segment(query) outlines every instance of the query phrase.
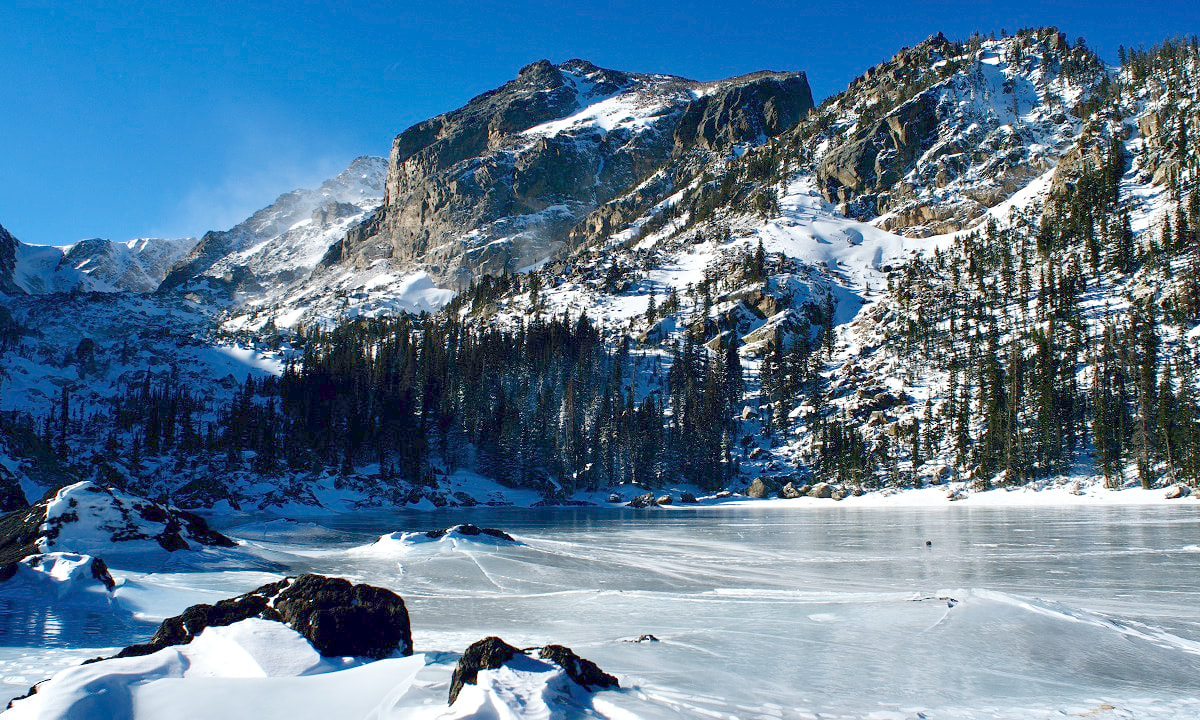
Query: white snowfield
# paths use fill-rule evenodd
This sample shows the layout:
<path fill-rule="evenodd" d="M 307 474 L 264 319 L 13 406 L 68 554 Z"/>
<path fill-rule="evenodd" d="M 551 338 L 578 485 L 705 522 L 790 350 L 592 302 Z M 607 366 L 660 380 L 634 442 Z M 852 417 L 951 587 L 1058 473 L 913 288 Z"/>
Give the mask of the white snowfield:
<path fill-rule="evenodd" d="M 226 627 L 209 627 L 190 644 L 167 648 L 146 656 L 116 659 L 70 668 L 39 686 L 37 694 L 14 704 L 4 717 L 16 720 L 149 720 L 154 718 L 292 720 L 303 718 L 363 718 L 403 717 L 391 712 L 425 662 L 421 655 L 368 662 L 323 659 L 303 637 L 281 623 L 250 618 Z"/>

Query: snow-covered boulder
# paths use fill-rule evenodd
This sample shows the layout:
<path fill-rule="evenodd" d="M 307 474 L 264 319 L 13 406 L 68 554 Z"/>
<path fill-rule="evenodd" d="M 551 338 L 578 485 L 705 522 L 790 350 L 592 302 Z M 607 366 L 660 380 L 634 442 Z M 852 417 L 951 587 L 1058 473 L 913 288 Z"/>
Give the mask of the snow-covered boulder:
<path fill-rule="evenodd" d="M 28 556 L 19 561 L 13 561 L 0 566 L 0 596 L 12 597 L 19 596 L 43 599 L 59 604 L 93 604 L 108 605 L 111 601 L 115 582 L 103 560 L 92 556 L 70 553 L 52 552 L 39 555 Z"/>
<path fill-rule="evenodd" d="M 454 706 L 462 698 L 462 704 L 476 708 L 472 716 L 492 717 L 486 710 L 511 706 L 513 698 L 519 698 L 519 705 L 528 708 L 547 707 L 546 690 L 562 685 L 562 680 L 568 680 L 587 691 L 619 687 L 618 680 L 600 669 L 595 663 L 580 657 L 568 648 L 558 645 L 549 645 L 526 652 L 512 646 L 492 635 L 469 646 L 456 666 L 451 681 L 448 704 Z"/>
<path fill-rule="evenodd" d="M 490 539 L 510 543 L 516 542 L 512 536 L 505 532 L 495 528 L 481 528 L 469 523 L 452 526 L 445 529 L 428 531 L 421 533 L 414 533 L 413 536 L 422 534 L 427 538 L 433 540 L 439 540 L 446 537 L 457 538 L 472 538 L 480 540 Z"/>
<path fill-rule="evenodd" d="M 91 482 L 80 482 L 61 489 L 51 497 L 0 519 L 0 563 L 12 562 L 28 556 L 56 552 L 82 553 L 106 557 L 115 551 L 127 552 L 152 551 L 157 553 L 192 549 L 196 546 L 232 547 L 236 542 L 210 528 L 202 518 L 191 513 L 157 504 L 130 494 Z"/>
<path fill-rule="evenodd" d="M 364 584 L 353 584 L 344 579 L 308 574 L 265 585 L 241 596 L 220 601 L 214 605 L 200 604 L 189 607 L 181 615 L 165 619 L 149 642 L 126 647 L 116 657 L 131 657 L 151 654 L 172 646 L 188 644 L 207 628 L 225 626 L 251 618 L 256 618 L 284 623 L 303 635 L 321 655 L 329 657 L 352 656 L 382 658 L 395 654 L 412 655 L 413 647 L 409 618 L 403 599 L 389 590 Z"/>
<path fill-rule="evenodd" d="M 627 504 L 628 507 L 635 508 L 642 508 L 655 507 L 658 505 L 657 500 L 651 491 L 635 497 Z"/>
<path fill-rule="evenodd" d="M 505 532 L 495 528 L 482 528 L 468 523 L 453 526 L 443 529 L 419 532 L 395 532 L 382 535 L 375 543 L 356 548 L 351 552 L 361 555 L 376 555 L 389 556 L 398 554 L 402 555 L 421 547 L 444 547 L 455 548 L 461 543 L 497 546 L 519 545 L 521 543 Z"/>
<path fill-rule="evenodd" d="M 832 498 L 834 489 L 830 484 L 823 482 L 818 482 L 809 489 L 806 494 L 810 497 L 825 499 Z"/>
<path fill-rule="evenodd" d="M 206 628 L 189 644 L 164 648 L 143 656 L 116 658 L 69 668 L 35 687 L 33 695 L 14 701 L 4 718 L 50 720 L 127 720 L 143 718 L 254 718 L 258 720 L 296 720 L 300 718 L 374 718 L 408 690 L 425 661 L 422 656 L 388 659 L 371 662 L 324 658 L 300 633 L 280 623 L 250 617 L 228 626 Z"/>

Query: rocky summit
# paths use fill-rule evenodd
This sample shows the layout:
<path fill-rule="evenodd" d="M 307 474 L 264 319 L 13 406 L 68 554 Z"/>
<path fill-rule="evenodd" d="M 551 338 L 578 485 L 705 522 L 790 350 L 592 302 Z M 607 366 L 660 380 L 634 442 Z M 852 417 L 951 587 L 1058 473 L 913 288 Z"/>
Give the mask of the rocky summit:
<path fill-rule="evenodd" d="M 474 276 L 510 273 L 546 260 L 562 248 L 579 224 L 658 173 L 669 173 L 673 163 L 700 151 L 718 152 L 740 143 L 754 143 L 789 130 L 814 106 L 804 73 L 759 73 L 706 84 L 671 76 L 617 72 L 578 59 L 555 65 L 543 59 L 524 67 L 515 79 L 470 101 L 465 107 L 411 127 L 395 138 L 388 164 L 385 203 L 327 255 L 322 264 L 365 266 L 383 258 L 399 264 L 419 264 L 453 287 L 464 287 Z"/>

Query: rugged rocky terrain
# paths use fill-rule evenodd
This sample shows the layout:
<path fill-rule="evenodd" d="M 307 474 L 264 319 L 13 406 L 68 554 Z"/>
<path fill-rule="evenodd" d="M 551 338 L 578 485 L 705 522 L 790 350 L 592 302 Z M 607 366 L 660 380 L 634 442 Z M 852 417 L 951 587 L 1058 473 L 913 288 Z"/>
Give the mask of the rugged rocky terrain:
<path fill-rule="evenodd" d="M 539 264 L 563 247 L 574 227 L 596 209 L 628 193 L 659 172 L 669 176 L 668 163 L 699 150 L 720 152 L 740 143 L 755 143 L 790 129 L 812 108 L 811 94 L 803 73 L 760 73 L 713 83 L 700 83 L 675 77 L 632 74 L 603 69 L 578 59 L 556 66 L 543 59 L 522 69 L 516 79 L 457 110 L 416 125 L 396 137 L 389 160 L 386 197 L 383 206 L 325 259 L 324 264 L 346 263 L 362 267 L 381 259 L 422 264 L 437 278 L 458 290 L 479 274 L 499 275 Z"/>
<path fill-rule="evenodd" d="M 954 483 L 954 488 L 1045 482 L 1191 483 L 1195 387 L 1183 381 L 1195 366 L 1197 175 L 1195 46 L 1176 42 L 1131 55 L 1116 69 L 1050 27 L 1004 37 L 928 38 L 874 67 L 815 109 L 801 73 L 761 73 L 710 83 L 605 70 L 582 61 L 533 63 L 503 87 L 397 135 L 389 161 L 361 159 L 319 190 L 292 192 L 231 231 L 207 235 L 149 299 L 114 298 L 100 313 L 90 295 L 57 300 L 53 318 L 32 298 L 8 300 L 9 376 L 0 391 L 28 441 L 9 442 L 9 475 L 33 488 L 29 453 L 48 451 L 73 473 L 89 458 L 142 492 L 174 494 L 198 505 L 460 504 L 511 502 L 515 492 L 533 492 L 528 504 L 625 500 L 670 484 L 693 496 L 745 488 L 764 475 L 755 495 L 824 484 L 831 498 L 871 489 Z M 120 408 L 122 422 L 103 435 L 61 408 L 64 390 L 90 410 Z M 166 391 L 214 380 L 221 391 L 213 406 Z M 521 349 L 513 367 L 473 367 L 467 349 L 485 358 Z M 239 362 L 225 365 L 201 353 L 218 337 Z M 7 234 L 0 243 L 0 264 L 20 264 L 19 247 Z M 323 436 L 311 434 L 317 405 L 338 418 Z M 102 320 L 138 337 L 136 348 L 97 325 Z M 311 408 L 286 393 L 321 386 Z M 407 312 L 432 315 L 391 326 L 380 319 Z M 1048 428 L 1072 428 L 1059 443 Z"/>

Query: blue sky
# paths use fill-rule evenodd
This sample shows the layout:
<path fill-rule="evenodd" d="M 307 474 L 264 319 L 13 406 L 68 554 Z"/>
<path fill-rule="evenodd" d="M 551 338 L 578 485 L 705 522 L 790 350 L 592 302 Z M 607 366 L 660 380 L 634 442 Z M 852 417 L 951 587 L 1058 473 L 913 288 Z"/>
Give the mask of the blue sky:
<path fill-rule="evenodd" d="M 416 121 L 454 108 L 512 77 L 521 66 L 542 57 L 558 62 L 580 56 L 605 67 L 715 79 L 760 69 L 806 70 L 817 101 L 838 91 L 863 70 L 939 30 L 951 36 L 1055 24 L 1073 40 L 1081 35 L 1107 60 L 1115 62 L 1118 45 L 1150 45 L 1166 37 L 1200 33 L 1200 13 L 1195 2 L 924 2 L 917 0 L 819 2 L 551 2 L 522 0 L 414 2 L 138 2 L 38 2 L 3 0 L 0 17 L 0 223 L 28 243 L 63 244 L 94 235 L 119 240 L 148 235 L 187 236 L 230 226 L 292 187 L 316 185 L 362 154 L 386 154 L 393 136 Z"/>

